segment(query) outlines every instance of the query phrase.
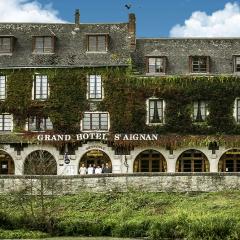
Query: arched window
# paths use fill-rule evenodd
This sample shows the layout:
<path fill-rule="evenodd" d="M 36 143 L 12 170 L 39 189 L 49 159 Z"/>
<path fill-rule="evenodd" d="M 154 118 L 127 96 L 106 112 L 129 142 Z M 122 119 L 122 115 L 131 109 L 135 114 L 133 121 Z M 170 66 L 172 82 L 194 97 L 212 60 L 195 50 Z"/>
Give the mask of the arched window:
<path fill-rule="evenodd" d="M 240 149 L 233 149 L 224 153 L 221 157 L 219 161 L 218 168 L 219 168 L 219 172 L 240 172 Z"/>
<path fill-rule="evenodd" d="M 109 157 L 106 153 L 98 149 L 92 149 L 83 155 L 80 161 L 79 166 L 79 167 L 82 166 L 83 163 L 85 167 L 88 167 L 91 163 L 91 165 L 100 166 L 100 167 L 104 165 L 104 167 L 107 163 L 109 167 L 112 167 L 111 159 Z"/>
<path fill-rule="evenodd" d="M 14 174 L 14 162 L 11 156 L 4 151 L 1 151 L 0 149 L 0 174 L 3 175 L 10 175 Z"/>
<path fill-rule="evenodd" d="M 177 161 L 176 168 L 176 172 L 208 172 L 209 170 L 209 163 L 206 156 L 200 151 L 192 149 L 186 151 L 181 154 Z"/>
<path fill-rule="evenodd" d="M 153 150 L 146 150 L 142 152 L 136 157 L 136 158 L 134 162 L 134 172 L 166 172 L 167 170 L 167 164 L 165 159 L 161 153 L 157 151 Z"/>
<path fill-rule="evenodd" d="M 24 174 L 29 175 L 56 175 L 57 173 L 57 164 L 55 159 L 48 151 L 38 150 L 29 154 L 26 159 L 24 165 Z"/>

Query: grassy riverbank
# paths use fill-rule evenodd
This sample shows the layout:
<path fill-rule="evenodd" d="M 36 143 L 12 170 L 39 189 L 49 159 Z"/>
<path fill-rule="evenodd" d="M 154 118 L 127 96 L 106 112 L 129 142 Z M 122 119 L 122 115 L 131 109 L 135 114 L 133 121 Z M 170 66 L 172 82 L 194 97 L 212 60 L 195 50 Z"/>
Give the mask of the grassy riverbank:
<path fill-rule="evenodd" d="M 198 193 L 179 194 L 175 193 L 148 193 L 138 192 L 118 193 L 112 192 L 107 194 L 83 192 L 79 195 L 43 198 L 34 196 L 26 196 L 19 194 L 1 195 L 0 226 L 0 238 L 35 238 L 51 236 L 103 236 L 126 237 L 132 238 L 136 237 L 147 237 L 150 239 L 155 239 L 168 238 L 173 239 L 177 238 L 198 239 L 240 239 L 240 192 Z"/>

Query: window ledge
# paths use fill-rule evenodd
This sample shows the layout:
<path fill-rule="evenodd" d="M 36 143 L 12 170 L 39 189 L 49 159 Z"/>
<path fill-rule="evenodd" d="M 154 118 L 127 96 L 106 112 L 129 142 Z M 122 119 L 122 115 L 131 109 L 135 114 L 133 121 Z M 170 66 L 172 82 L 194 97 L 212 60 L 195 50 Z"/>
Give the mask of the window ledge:
<path fill-rule="evenodd" d="M 0 56 L 12 56 L 14 54 L 12 53 L 6 53 L 0 52 Z"/>
<path fill-rule="evenodd" d="M 151 126 L 162 126 L 166 123 L 146 123 L 146 125 Z"/>
<path fill-rule="evenodd" d="M 109 133 L 109 130 L 80 130 L 84 133 Z"/>
<path fill-rule="evenodd" d="M 36 52 L 32 52 L 32 55 L 54 55 L 55 53 L 56 52 L 48 53 Z"/>
<path fill-rule="evenodd" d="M 86 51 L 86 54 L 106 54 L 109 52 L 107 51 Z"/>
<path fill-rule="evenodd" d="M 196 72 L 195 74 L 195 72 L 191 72 L 191 73 L 188 74 L 191 75 L 209 75 L 211 73 L 207 72 L 200 72 L 202 73 L 198 72 L 200 73 Z"/>
<path fill-rule="evenodd" d="M 165 73 L 146 73 L 146 76 L 164 76 L 167 74 Z"/>
<path fill-rule="evenodd" d="M 88 101 L 93 102 L 100 102 L 104 99 L 103 98 L 99 99 L 95 99 L 87 98 Z"/>

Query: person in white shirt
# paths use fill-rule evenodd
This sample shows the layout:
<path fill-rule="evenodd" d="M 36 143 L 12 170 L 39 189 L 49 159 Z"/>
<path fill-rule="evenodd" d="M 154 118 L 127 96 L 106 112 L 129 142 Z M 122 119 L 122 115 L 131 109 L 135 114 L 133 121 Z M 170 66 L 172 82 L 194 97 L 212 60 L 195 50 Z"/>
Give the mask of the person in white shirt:
<path fill-rule="evenodd" d="M 95 174 L 101 174 L 102 172 L 102 168 L 98 165 L 96 169 L 95 170 Z"/>
<path fill-rule="evenodd" d="M 91 164 L 89 164 L 89 166 L 87 170 L 87 174 L 93 174 L 94 172 L 94 170 Z"/>
<path fill-rule="evenodd" d="M 82 175 L 88 174 L 87 173 L 87 169 L 83 163 L 79 169 L 79 174 Z"/>

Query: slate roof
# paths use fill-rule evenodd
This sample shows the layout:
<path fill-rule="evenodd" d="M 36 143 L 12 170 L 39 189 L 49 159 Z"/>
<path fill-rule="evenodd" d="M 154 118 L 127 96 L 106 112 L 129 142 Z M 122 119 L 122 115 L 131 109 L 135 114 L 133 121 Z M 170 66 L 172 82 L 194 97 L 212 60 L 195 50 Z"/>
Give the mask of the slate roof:
<path fill-rule="evenodd" d="M 233 74 L 234 59 L 234 55 L 240 55 L 240 38 L 138 38 L 136 41 L 136 51 L 132 54 L 133 62 L 136 70 L 140 73 L 145 73 L 146 69 L 146 57 L 158 57 L 165 56 L 167 59 L 167 75 L 184 75 L 189 74 L 189 56 L 210 56 L 210 74 Z"/>
<path fill-rule="evenodd" d="M 128 31 L 128 23 L 104 24 L 72 24 L 66 23 L 54 24 L 32 23 L 0 23 L 0 36 L 14 36 L 16 39 L 13 54 L 11 55 L 0 55 L 0 68 L 29 67 L 60 67 L 99 66 L 119 66 L 128 64 L 130 56 L 130 39 Z M 32 36 L 55 36 L 56 37 L 55 54 L 32 54 Z M 92 53 L 86 52 L 87 44 L 87 34 L 97 34 L 100 33 L 109 34 L 109 49 L 107 53 Z"/>

